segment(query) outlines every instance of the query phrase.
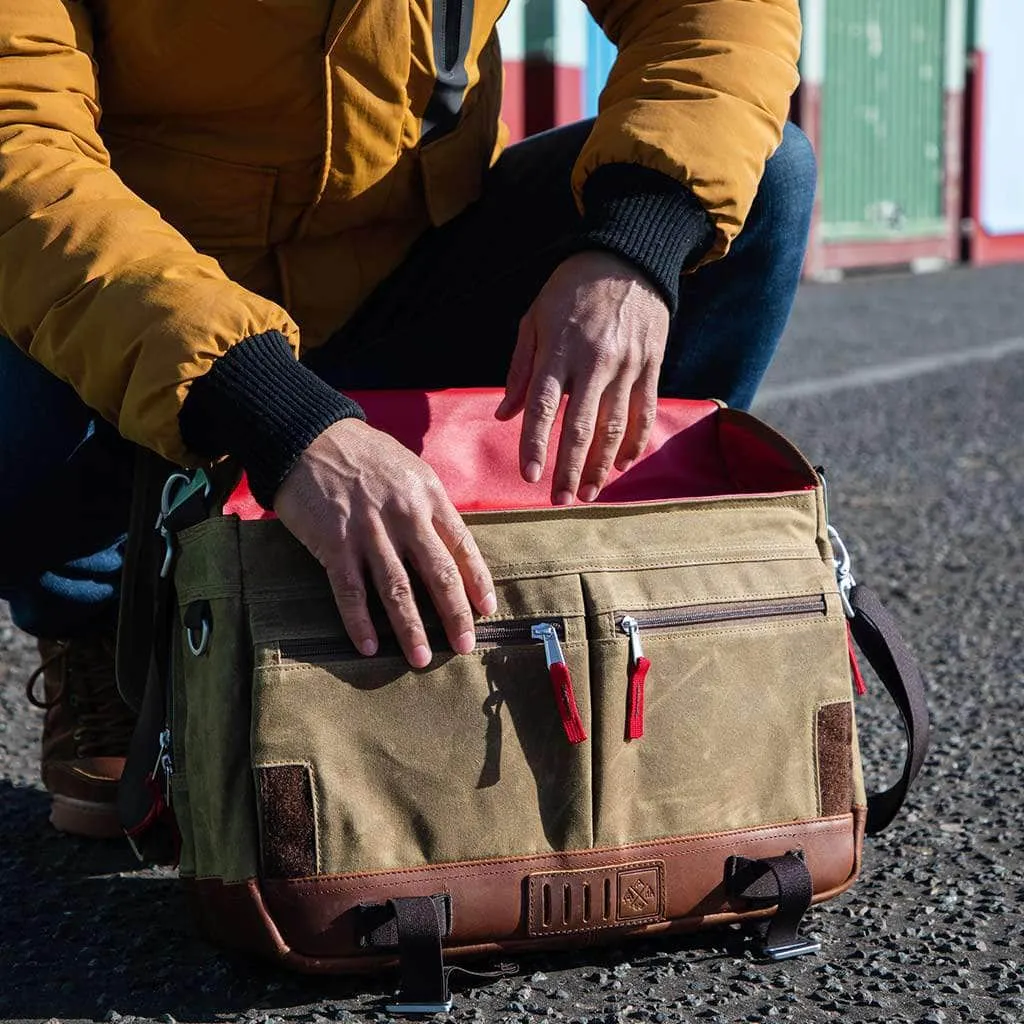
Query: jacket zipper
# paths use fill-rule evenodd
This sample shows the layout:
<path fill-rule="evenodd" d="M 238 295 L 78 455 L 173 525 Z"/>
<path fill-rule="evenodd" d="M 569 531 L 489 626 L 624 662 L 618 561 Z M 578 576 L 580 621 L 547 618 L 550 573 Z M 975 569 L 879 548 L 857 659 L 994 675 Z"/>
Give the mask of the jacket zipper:
<path fill-rule="evenodd" d="M 630 646 L 626 733 L 627 740 L 640 739 L 644 732 L 644 712 L 645 684 L 652 664 L 644 654 L 640 631 L 758 619 L 827 614 L 827 607 L 824 595 L 805 597 L 734 602 L 693 607 L 680 607 L 616 616 L 618 629 L 628 637 Z"/>
<path fill-rule="evenodd" d="M 477 624 L 475 628 L 478 644 L 499 646 L 522 645 L 538 643 L 543 645 L 548 672 L 554 693 L 555 701 L 567 738 L 573 744 L 581 743 L 587 738 L 576 699 L 570 672 L 561 645 L 566 636 L 564 620 L 518 620 L 506 622 Z M 338 638 L 329 640 L 307 639 L 279 640 L 278 649 L 281 657 L 291 660 L 318 662 L 361 657 L 350 640 Z M 394 639 L 390 637 L 389 650 L 397 651 Z"/>

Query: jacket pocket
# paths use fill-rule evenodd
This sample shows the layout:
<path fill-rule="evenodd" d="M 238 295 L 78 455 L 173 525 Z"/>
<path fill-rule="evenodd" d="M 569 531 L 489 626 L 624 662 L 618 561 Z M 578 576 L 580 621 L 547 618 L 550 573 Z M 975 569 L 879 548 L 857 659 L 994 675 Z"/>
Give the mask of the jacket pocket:
<path fill-rule="evenodd" d="M 236 163 L 118 134 L 105 133 L 104 138 L 111 155 L 113 167 L 128 187 L 153 207 L 198 249 L 262 247 L 268 244 L 270 219 L 277 174 L 274 168 Z"/>
<path fill-rule="evenodd" d="M 834 595 L 825 592 L 722 597 L 722 593 L 700 595 L 696 571 L 678 569 L 647 572 L 661 600 L 640 602 L 634 573 L 606 574 L 584 578 L 591 618 L 595 844 L 599 846 L 669 836 L 697 835 L 820 817 L 823 803 L 818 768 L 823 745 L 833 741 L 819 737 L 822 705 L 851 700 L 851 687 L 843 616 Z M 837 806 L 836 786 L 841 774 L 834 771 L 827 798 L 831 807 Z M 836 764 L 848 762 L 854 755 L 847 739 L 847 748 L 833 753 Z M 657 583 L 675 577 L 674 586 Z M 731 567 L 717 567 L 726 576 Z"/>
<path fill-rule="evenodd" d="M 272 610 L 278 628 L 258 616 L 253 705 L 252 761 L 261 802 L 263 870 L 294 877 L 313 872 L 324 875 L 587 848 L 591 841 L 590 745 L 568 740 L 542 634 L 554 630 L 583 728 L 590 727 L 588 656 L 581 615 L 547 614 L 479 623 L 477 650 L 465 657 L 445 650 L 444 639 L 431 635 L 435 657 L 428 670 L 412 671 L 392 643 L 382 634 L 382 652 L 372 659 L 359 656 L 341 630 L 311 634 L 301 601 Z M 305 823 L 283 829 L 270 827 L 282 785 Z M 306 831 L 298 852 L 277 850 L 281 836 L 299 834 Z"/>

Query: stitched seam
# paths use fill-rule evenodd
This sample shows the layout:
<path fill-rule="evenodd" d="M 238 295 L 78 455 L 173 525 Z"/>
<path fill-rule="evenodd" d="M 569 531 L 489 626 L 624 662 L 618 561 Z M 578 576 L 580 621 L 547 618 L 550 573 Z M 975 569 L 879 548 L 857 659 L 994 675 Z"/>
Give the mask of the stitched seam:
<path fill-rule="evenodd" d="M 717 596 L 688 604 L 666 605 L 665 599 L 651 601 L 647 603 L 637 603 L 629 602 L 627 608 L 624 601 L 618 600 L 613 604 L 595 604 L 591 616 L 625 611 L 664 610 L 671 608 L 700 608 L 707 604 L 714 605 L 783 598 L 812 597 L 821 597 L 823 593 L 838 593 L 838 588 L 831 590 L 771 590 L 754 593 L 746 592 L 724 596 Z M 764 613 L 768 617 L 774 617 L 770 609 Z"/>
<path fill-rule="evenodd" d="M 341 876 L 354 882 L 386 875 L 389 880 L 376 884 L 365 884 L 365 888 L 384 888 L 394 884 L 395 877 L 408 876 L 417 876 L 427 872 L 446 869 L 452 864 L 435 864 L 400 870 L 384 869 L 372 872 L 347 873 Z M 618 847 L 609 847 L 593 850 L 563 851 L 575 857 L 593 857 L 636 848 L 694 845 L 702 842 L 704 836 L 669 838 L 652 843 Z M 520 873 L 523 864 L 553 854 L 540 854 L 515 857 L 504 861 L 508 867 L 492 871 L 469 871 L 457 874 L 446 873 L 447 879 L 456 879 L 512 875 Z M 744 838 L 744 833 L 752 830 L 737 830 L 722 834 L 722 841 L 702 848 L 709 851 L 731 848 L 737 840 Z M 786 832 L 783 826 L 781 831 L 768 830 L 763 839 L 779 839 L 808 838 L 806 832 L 801 830 Z M 845 834 L 849 829 L 838 825 L 835 827 L 816 831 L 813 837 Z M 318 888 L 318 892 L 342 894 L 350 891 L 350 887 L 336 888 Z M 486 860 L 478 862 L 453 862 L 457 864 L 476 864 L 484 866 L 502 863 L 502 860 Z M 309 880 L 295 879 L 275 880 L 288 884 L 294 884 Z M 807 823 L 812 824 L 817 820 L 829 819 L 813 819 Z M 841 816 L 846 819 L 853 817 L 848 814 Z"/>

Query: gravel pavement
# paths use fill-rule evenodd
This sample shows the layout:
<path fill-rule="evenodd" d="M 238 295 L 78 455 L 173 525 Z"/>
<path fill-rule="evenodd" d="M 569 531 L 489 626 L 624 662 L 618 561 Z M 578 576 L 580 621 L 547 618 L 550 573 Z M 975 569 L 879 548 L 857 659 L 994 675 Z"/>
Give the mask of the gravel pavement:
<path fill-rule="evenodd" d="M 522 958 L 518 978 L 458 993 L 450 1021 L 505 1021 L 883 1022 L 1024 1022 L 1024 813 L 1020 806 L 1024 777 L 1024 512 L 1024 267 L 982 271 L 962 269 L 927 277 L 887 276 L 805 287 L 758 412 L 831 470 L 833 517 L 851 550 L 856 574 L 885 598 L 926 669 L 934 723 L 932 751 L 908 809 L 888 832 L 868 842 L 863 877 L 850 893 L 812 912 L 808 928 L 824 942 L 821 955 L 767 967 L 754 960 L 734 931 L 604 951 Z M 306 1021 L 380 1021 L 387 981 L 307 980 L 225 957 L 195 937 L 170 872 L 137 870 L 121 844 L 88 843 L 58 836 L 46 824 L 47 802 L 36 781 L 39 716 L 24 702 L 24 679 L 33 666 L 32 646 L 10 626 L 5 610 L 0 612 L 0 1020 Z M 876 682 L 858 709 L 869 782 L 881 783 L 899 762 L 901 735 Z"/>

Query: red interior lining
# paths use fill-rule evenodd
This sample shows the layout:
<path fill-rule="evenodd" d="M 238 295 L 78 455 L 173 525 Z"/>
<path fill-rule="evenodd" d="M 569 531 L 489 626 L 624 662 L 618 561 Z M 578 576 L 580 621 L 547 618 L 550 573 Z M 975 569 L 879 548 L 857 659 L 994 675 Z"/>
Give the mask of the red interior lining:
<path fill-rule="evenodd" d="M 549 508 L 556 440 L 560 433 L 561 412 L 556 422 L 546 472 L 538 484 L 524 482 L 517 468 L 521 418 L 502 423 L 492 416 L 504 392 L 491 388 L 431 391 L 384 391 L 351 393 L 365 410 L 370 424 L 391 434 L 432 466 L 461 512 Z M 715 402 L 661 399 L 650 445 L 642 458 L 624 475 L 613 469 L 597 503 L 622 503 L 799 490 L 811 486 L 804 473 L 762 438 L 733 423 L 720 422 L 720 408 Z M 254 501 L 244 478 L 224 506 L 224 512 L 247 520 L 275 518 Z"/>

